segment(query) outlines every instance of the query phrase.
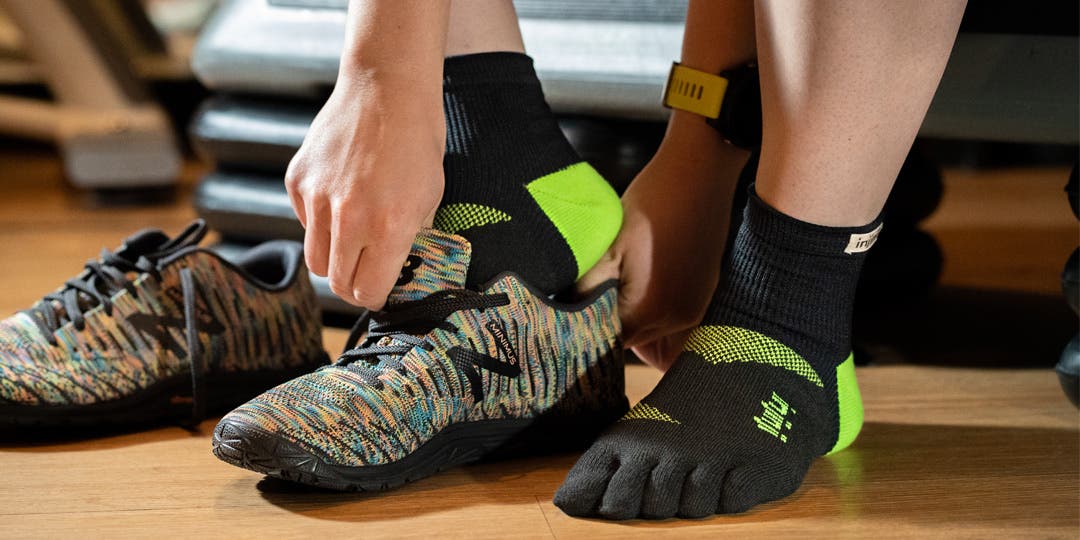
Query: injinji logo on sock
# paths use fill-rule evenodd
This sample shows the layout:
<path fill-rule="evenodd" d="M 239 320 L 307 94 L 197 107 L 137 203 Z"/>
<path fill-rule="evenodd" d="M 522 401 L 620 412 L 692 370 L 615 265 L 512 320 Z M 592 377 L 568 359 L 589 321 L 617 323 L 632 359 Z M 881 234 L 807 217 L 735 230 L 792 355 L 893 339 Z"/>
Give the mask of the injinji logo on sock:
<path fill-rule="evenodd" d="M 849 254 L 860 253 L 868 251 L 874 244 L 878 238 L 883 227 L 883 224 L 879 224 L 873 231 L 863 234 L 851 234 L 848 244 L 843 253 Z"/>
<path fill-rule="evenodd" d="M 787 420 L 787 416 L 796 414 L 796 411 L 787 404 L 776 392 L 772 392 L 770 399 L 766 401 L 762 401 L 763 410 L 760 416 L 754 416 L 753 418 L 758 428 L 779 439 L 782 443 L 786 443 L 788 438 L 784 431 L 790 432 L 792 426 L 792 422 Z"/>

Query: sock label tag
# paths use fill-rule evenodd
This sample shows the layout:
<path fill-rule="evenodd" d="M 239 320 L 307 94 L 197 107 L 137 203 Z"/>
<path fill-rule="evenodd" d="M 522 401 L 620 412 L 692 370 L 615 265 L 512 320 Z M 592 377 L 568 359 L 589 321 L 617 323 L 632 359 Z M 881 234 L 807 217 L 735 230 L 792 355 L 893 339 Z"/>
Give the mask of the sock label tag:
<path fill-rule="evenodd" d="M 849 254 L 860 253 L 868 251 L 875 243 L 884 225 L 880 223 L 874 230 L 868 233 L 860 234 L 851 234 L 849 241 L 844 253 Z"/>

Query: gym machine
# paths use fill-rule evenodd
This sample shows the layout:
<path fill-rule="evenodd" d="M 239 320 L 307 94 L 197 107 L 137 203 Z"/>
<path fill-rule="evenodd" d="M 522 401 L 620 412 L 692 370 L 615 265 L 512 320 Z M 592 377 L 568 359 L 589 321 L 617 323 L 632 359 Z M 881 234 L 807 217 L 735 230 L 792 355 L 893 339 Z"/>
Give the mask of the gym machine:
<path fill-rule="evenodd" d="M 134 66 L 136 56 L 162 58 L 168 56 L 166 43 L 151 23 L 138 0 L 0 0 L 0 8 L 17 27 L 23 48 L 33 64 L 29 71 L 46 82 L 53 101 L 0 94 L 0 133 L 54 142 L 60 150 L 66 175 L 75 186 L 93 189 L 163 186 L 174 184 L 179 171 L 181 159 L 171 123 L 162 108 L 152 101 Z M 8 59 L 8 73 L 14 63 Z M 158 68 L 167 63 L 159 60 Z"/>

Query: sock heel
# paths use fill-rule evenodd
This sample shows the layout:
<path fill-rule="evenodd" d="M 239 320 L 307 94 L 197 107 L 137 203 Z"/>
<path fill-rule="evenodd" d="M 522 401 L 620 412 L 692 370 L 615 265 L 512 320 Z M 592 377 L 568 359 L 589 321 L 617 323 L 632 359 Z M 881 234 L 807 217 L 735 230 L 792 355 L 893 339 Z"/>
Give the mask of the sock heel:
<path fill-rule="evenodd" d="M 862 427 L 864 418 L 861 396 L 858 386 L 854 366 L 853 355 L 849 355 L 847 359 L 837 367 L 836 371 L 839 425 L 839 431 L 836 443 L 826 455 L 841 451 L 849 446 L 857 437 Z"/>
<path fill-rule="evenodd" d="M 527 183 L 526 189 L 569 246 L 577 264 L 577 279 L 593 267 L 614 241 L 621 227 L 623 215 L 620 198 L 611 186 L 592 166 L 585 162 L 580 162 Z"/>

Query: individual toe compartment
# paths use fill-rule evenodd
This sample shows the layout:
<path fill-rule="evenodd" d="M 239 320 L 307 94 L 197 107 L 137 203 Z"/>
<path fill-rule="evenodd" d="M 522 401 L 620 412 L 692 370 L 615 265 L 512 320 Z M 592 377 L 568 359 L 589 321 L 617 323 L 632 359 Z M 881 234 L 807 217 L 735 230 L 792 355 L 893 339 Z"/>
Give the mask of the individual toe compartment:
<path fill-rule="evenodd" d="M 763 459 L 737 466 L 728 472 L 724 480 L 718 512 L 726 514 L 742 513 L 757 505 L 786 497 L 798 489 L 810 464 L 795 464 L 781 463 L 773 459 Z M 802 468 L 798 471 L 793 470 L 792 465 Z"/>
<path fill-rule="evenodd" d="M 608 485 L 619 464 L 616 456 L 612 449 L 598 441 L 579 458 L 554 496 L 553 503 L 566 513 L 573 516 L 584 517 L 596 515 Z"/>
<path fill-rule="evenodd" d="M 688 474 L 682 488 L 679 504 L 678 516 L 684 518 L 703 518 L 715 514 L 719 509 L 723 483 L 728 468 L 720 464 L 706 463 L 700 463 Z"/>
<path fill-rule="evenodd" d="M 659 463 L 654 467 L 645 486 L 642 498 L 640 517 L 647 519 L 664 519 L 673 517 L 678 513 L 681 499 L 682 490 L 688 476 L 694 467 L 683 459 L 675 456 L 667 456 L 660 459 Z"/>
<path fill-rule="evenodd" d="M 598 514 L 606 518 L 616 520 L 623 520 L 635 518 L 639 516 L 645 488 L 651 477 L 653 471 L 659 460 L 648 453 L 623 453 L 617 460 L 617 468 L 609 481 L 605 492 L 600 502 Z"/>

